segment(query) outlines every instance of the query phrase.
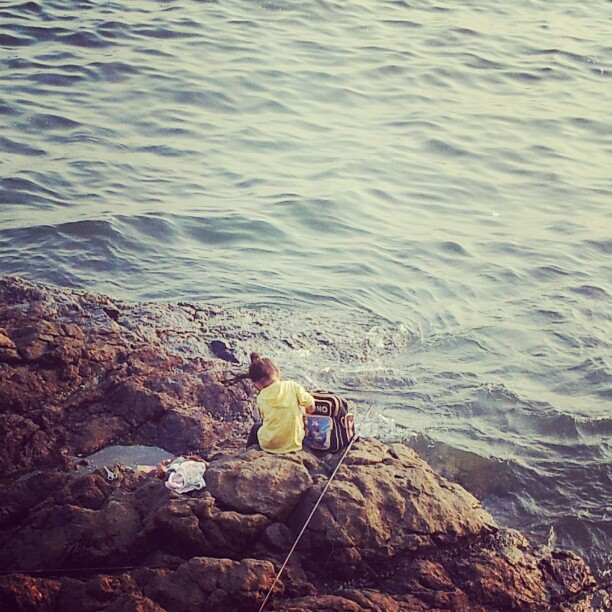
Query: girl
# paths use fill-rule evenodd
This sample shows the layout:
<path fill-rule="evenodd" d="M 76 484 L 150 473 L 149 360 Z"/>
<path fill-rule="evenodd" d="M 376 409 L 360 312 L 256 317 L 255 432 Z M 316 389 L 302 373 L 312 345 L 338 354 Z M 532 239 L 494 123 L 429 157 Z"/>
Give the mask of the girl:
<path fill-rule="evenodd" d="M 248 437 L 247 447 L 258 443 L 262 449 L 271 453 L 282 454 L 301 450 L 304 436 L 304 410 L 309 413 L 313 412 L 315 400 L 302 386 L 294 382 L 282 380 L 279 370 L 269 359 L 261 358 L 258 353 L 252 353 L 249 371 L 249 377 L 258 391 L 257 406 L 262 418 L 262 423 L 254 425 Z"/>

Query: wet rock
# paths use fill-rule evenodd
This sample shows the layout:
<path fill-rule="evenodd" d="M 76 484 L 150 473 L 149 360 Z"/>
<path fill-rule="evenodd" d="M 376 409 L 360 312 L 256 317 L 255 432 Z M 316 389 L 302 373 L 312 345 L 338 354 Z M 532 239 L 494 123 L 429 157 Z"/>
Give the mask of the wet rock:
<path fill-rule="evenodd" d="M 117 309 L 104 307 L 102 309 L 109 318 L 114 321 L 117 322 L 119 321 L 119 317 L 120 313 Z"/>
<path fill-rule="evenodd" d="M 233 353 L 231 352 L 223 341 L 215 340 L 209 344 L 211 350 L 215 356 L 231 363 L 240 363 Z"/>

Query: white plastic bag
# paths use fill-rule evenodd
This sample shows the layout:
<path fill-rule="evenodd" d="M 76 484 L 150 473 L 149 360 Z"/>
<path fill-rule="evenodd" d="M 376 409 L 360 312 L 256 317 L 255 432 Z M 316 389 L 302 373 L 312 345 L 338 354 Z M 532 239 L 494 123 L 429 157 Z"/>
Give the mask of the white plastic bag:
<path fill-rule="evenodd" d="M 169 463 L 165 485 L 167 488 L 178 493 L 185 493 L 190 491 L 203 489 L 206 485 L 204 478 L 206 467 L 205 463 L 180 457 Z"/>

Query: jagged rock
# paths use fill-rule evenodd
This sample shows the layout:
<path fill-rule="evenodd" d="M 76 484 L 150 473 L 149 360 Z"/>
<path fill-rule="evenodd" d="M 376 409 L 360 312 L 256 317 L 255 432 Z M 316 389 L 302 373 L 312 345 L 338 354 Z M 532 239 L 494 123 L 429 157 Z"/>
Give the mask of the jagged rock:
<path fill-rule="evenodd" d="M 417 598 L 429 608 L 436 608 L 454 610 L 468 609 L 474 605 L 464 591 L 454 584 L 444 565 L 438 561 L 422 558 L 417 558 L 400 562 L 396 566 L 392 577 L 382 583 L 383 590 L 397 596 L 407 594 Z"/>
<path fill-rule="evenodd" d="M 386 591 L 395 594 L 408 594 L 415 595 L 432 607 L 446 609 L 463 609 L 469 603 L 478 602 L 484 610 L 512 609 L 537 610 L 561 608 L 564 600 L 570 599 L 572 593 L 589 593 L 594 585 L 593 576 L 584 562 L 570 552 L 569 573 L 562 567 L 557 578 L 553 577 L 548 569 L 553 558 L 562 557 L 563 561 L 568 560 L 568 553 L 531 545 L 521 534 L 513 530 L 503 529 L 493 534 L 488 534 L 471 542 L 458 550 L 445 550 L 436 554 L 434 559 L 406 558 L 396 565 L 393 572 L 380 586 Z M 581 610 L 581 604 L 567 603 L 569 609 Z"/>
<path fill-rule="evenodd" d="M 5 362 L 9 363 L 19 361 L 20 357 L 15 344 L 7 335 L 4 329 L 0 328 L 0 363 Z"/>
<path fill-rule="evenodd" d="M 186 559 L 191 556 L 218 555 L 237 557 L 248 549 L 271 522 L 265 516 L 258 514 L 241 515 L 235 512 L 221 510 L 216 507 L 212 498 L 205 493 L 201 497 L 185 498 L 173 498 L 158 507 L 145 518 L 143 531 L 140 538 L 148 548 L 153 545 L 166 552 Z"/>
<path fill-rule="evenodd" d="M 0 609 L 10 611 L 38 611 L 45 612 L 54 610 L 62 587 L 61 582 L 57 580 L 38 579 L 22 574 L 13 574 L 5 576 L 0 576 Z"/>
<path fill-rule="evenodd" d="M 55 506 L 49 511 L 34 517 L 28 526 L 21 529 L 18 536 L 10 540 L 0 554 L 0 563 L 4 566 L 32 569 L 55 567 L 94 567 L 111 563 L 122 563 L 131 557 L 130 545 L 139 533 L 140 519 L 129 506 L 123 506 L 119 500 L 112 500 L 99 511 L 70 505 Z"/>
<path fill-rule="evenodd" d="M 128 576 L 95 576 L 89 579 L 80 580 L 69 578 L 62 579 L 62 588 L 57 599 L 56 609 L 68 610 L 77 609 L 86 612 L 102 609 L 108 609 L 117 599 L 122 597 L 126 592 L 131 593 L 138 589 L 134 581 Z"/>
<path fill-rule="evenodd" d="M 6 474 L 31 467 L 61 465 L 60 450 L 71 455 L 86 455 L 119 441 L 156 445 L 178 454 L 204 448 L 224 439 L 246 435 L 250 416 L 250 391 L 246 383 L 229 386 L 222 384 L 227 363 L 220 360 L 209 361 L 199 358 L 186 359 L 180 351 L 172 349 L 169 337 L 183 335 L 183 330 L 169 330 L 158 324 L 155 335 L 149 331 L 150 321 L 138 306 L 118 305 L 104 296 L 37 286 L 20 279 L 0 279 L 0 436 L 7 442 L 0 447 L 0 469 Z M 165 304 L 156 315 L 176 324 L 183 320 L 187 308 Z M 201 355 L 208 355 L 207 338 L 200 338 Z M 197 328 L 191 317 L 194 336 L 206 321 L 199 321 Z M 122 315 L 110 317 L 109 312 Z"/>
<path fill-rule="evenodd" d="M 0 532 L 15 528 L 28 516 L 28 512 L 69 481 L 70 477 L 67 473 L 52 472 L 46 474 L 36 473 L 27 478 L 11 484 L 11 486 L 0 489 L 2 500 L 0 507 Z"/>
<path fill-rule="evenodd" d="M 37 496 L 25 496 L 25 500 L 40 500 L 38 507 L 31 508 L 29 515 L 21 516 L 20 526 L 0 550 L 0 568 L 18 567 L 33 570 L 51 566 L 58 568 L 94 567 L 120 563 L 141 563 L 157 550 L 185 560 L 192 556 L 220 555 L 240 558 L 258 539 L 270 524 L 270 519 L 259 513 L 244 514 L 218 508 L 212 496 L 206 491 L 190 496 L 174 494 L 164 487 L 162 481 L 152 476 L 146 477 L 127 474 L 112 483 L 96 473 L 78 477 L 49 479 L 58 489 L 52 492 L 43 489 Z"/>

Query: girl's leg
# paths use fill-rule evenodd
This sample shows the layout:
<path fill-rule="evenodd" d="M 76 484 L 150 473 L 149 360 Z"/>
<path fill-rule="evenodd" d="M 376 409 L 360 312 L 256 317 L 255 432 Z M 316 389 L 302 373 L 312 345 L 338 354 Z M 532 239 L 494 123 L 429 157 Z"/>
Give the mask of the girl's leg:
<path fill-rule="evenodd" d="M 249 433 L 246 445 L 246 449 L 252 446 L 259 445 L 257 434 L 258 431 L 262 425 L 262 423 L 255 423 L 252 427 Z"/>

